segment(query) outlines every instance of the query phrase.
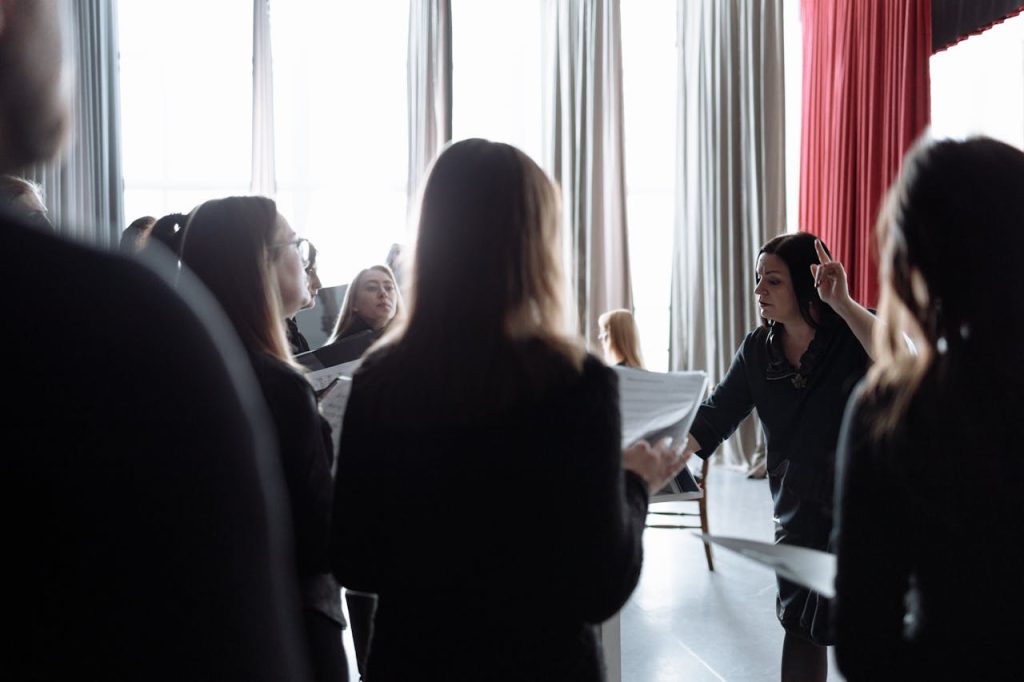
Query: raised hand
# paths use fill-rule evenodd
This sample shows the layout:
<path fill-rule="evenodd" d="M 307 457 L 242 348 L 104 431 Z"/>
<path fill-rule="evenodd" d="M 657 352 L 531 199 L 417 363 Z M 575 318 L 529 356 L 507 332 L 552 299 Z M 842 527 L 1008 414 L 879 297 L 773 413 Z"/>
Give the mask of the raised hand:
<path fill-rule="evenodd" d="M 815 240 L 815 248 L 820 264 L 811 264 L 810 269 L 820 299 L 834 308 L 847 303 L 850 299 L 846 271 L 842 264 L 831 259 L 819 240 Z"/>

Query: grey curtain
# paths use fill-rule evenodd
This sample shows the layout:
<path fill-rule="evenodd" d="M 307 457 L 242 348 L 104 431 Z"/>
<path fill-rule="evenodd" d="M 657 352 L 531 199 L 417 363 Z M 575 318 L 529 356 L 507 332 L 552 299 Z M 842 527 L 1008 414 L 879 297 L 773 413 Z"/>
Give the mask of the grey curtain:
<path fill-rule="evenodd" d="M 452 51 L 451 0 L 410 0 L 409 7 L 408 44 L 408 132 L 409 144 L 407 194 L 411 207 L 415 201 L 424 174 L 432 161 L 452 136 Z"/>
<path fill-rule="evenodd" d="M 74 82 L 71 98 L 70 139 L 64 153 L 57 160 L 26 169 L 25 175 L 42 184 L 51 220 L 62 234 L 106 246 L 115 245 L 125 225 L 120 133 L 117 20 L 116 0 L 76 0 L 59 4 L 64 28 L 65 52 Z"/>
<path fill-rule="evenodd" d="M 671 327 L 671 363 L 674 369 L 706 369 L 713 385 L 722 379 L 742 338 L 758 324 L 753 301 L 755 261 L 761 244 L 785 230 L 783 25 L 782 6 L 777 0 L 680 0 L 678 7 L 679 62 L 676 225 L 673 252 Z M 727 464 L 748 465 L 761 445 L 761 433 L 754 419 L 748 419 L 720 451 Z"/>
<path fill-rule="evenodd" d="M 276 195 L 275 158 L 273 69 L 270 15 L 270 0 L 253 0 L 253 59 L 251 175 L 250 188 L 252 193 L 272 197 Z"/>
<path fill-rule="evenodd" d="M 623 139 L 622 73 L 619 0 L 545 0 L 545 16 L 548 33 L 545 38 L 547 82 L 545 104 L 550 133 L 545 164 L 561 187 L 564 212 L 566 259 L 577 330 L 591 345 L 596 343 L 598 316 L 608 309 L 632 307 L 627 236 Z"/>

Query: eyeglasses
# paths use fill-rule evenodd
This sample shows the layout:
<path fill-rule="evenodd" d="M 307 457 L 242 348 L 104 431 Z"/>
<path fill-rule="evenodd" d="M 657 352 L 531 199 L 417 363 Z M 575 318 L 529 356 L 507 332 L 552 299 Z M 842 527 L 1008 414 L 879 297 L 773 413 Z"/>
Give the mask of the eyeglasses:
<path fill-rule="evenodd" d="M 315 265 L 315 248 L 311 242 L 304 238 L 299 238 L 289 241 L 276 243 L 271 245 L 272 247 L 295 246 L 301 260 L 302 266 L 305 269 Z"/>

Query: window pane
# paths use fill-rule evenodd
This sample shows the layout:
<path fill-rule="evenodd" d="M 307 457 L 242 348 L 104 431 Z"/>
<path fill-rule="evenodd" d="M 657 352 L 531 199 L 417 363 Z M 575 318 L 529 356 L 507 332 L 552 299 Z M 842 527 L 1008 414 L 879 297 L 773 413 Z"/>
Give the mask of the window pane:
<path fill-rule="evenodd" d="M 1018 15 L 933 56 L 930 61 L 931 73 L 931 134 L 935 137 L 963 137 L 974 134 L 985 134 L 1024 149 L 1024 15 Z"/>
<path fill-rule="evenodd" d="M 143 1 L 119 3 L 120 69 L 125 198 L 128 221 L 145 214 L 157 216 L 191 209 L 195 202 L 218 196 L 248 192 L 251 150 L 252 8 L 251 0 L 220 0 L 214 4 L 200 0 L 179 0 L 174 3 Z"/>
<path fill-rule="evenodd" d="M 358 270 L 384 261 L 391 243 L 406 241 L 407 110 L 406 71 L 408 8 L 407 2 L 322 2 L 318 0 L 291 0 L 273 5 L 271 17 L 274 61 L 276 162 L 280 209 L 297 231 L 316 243 L 318 250 L 318 273 L 326 287 L 348 282 Z"/>
<path fill-rule="evenodd" d="M 453 64 L 453 140 L 480 137 L 515 145 L 543 166 L 543 141 L 542 4 L 537 0 L 452 0 Z"/>
<path fill-rule="evenodd" d="M 631 274 L 637 324 L 640 332 L 642 353 L 648 369 L 662 372 L 668 369 L 670 286 L 674 220 L 674 208 L 677 69 L 675 0 L 623 0 L 621 6 L 627 209 Z"/>

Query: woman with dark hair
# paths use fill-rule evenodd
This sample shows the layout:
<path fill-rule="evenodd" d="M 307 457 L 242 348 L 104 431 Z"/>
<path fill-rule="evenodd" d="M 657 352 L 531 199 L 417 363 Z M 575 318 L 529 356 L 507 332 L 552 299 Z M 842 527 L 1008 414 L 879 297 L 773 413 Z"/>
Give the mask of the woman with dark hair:
<path fill-rule="evenodd" d="M 286 338 L 283 319 L 296 313 L 309 295 L 300 247 L 302 242 L 279 213 L 272 199 L 250 196 L 207 201 L 194 211 L 181 238 L 181 262 L 195 273 L 218 300 L 244 344 L 267 403 L 277 433 L 279 453 L 289 495 L 299 585 L 311 661 L 318 680 L 347 680 L 347 668 L 342 641 L 343 620 L 338 586 L 330 574 L 328 550 L 332 490 L 330 429 L 319 413 L 312 388 L 294 366 Z"/>
<path fill-rule="evenodd" d="M 992 680 L 1017 678 L 1024 602 L 1019 582 L 1024 572 L 1024 555 L 1020 550 L 1024 481 L 1024 355 L 1020 347 L 1024 326 L 1024 299 L 1019 294 L 1019 262 L 1024 249 L 1024 152 L 986 137 L 961 141 L 921 142 L 908 156 L 879 219 L 881 310 L 887 333 L 876 338 L 877 362 L 849 405 L 840 441 L 837 501 L 836 656 L 847 680 Z"/>
<path fill-rule="evenodd" d="M 867 369 L 874 316 L 850 298 L 844 267 L 831 259 L 828 249 L 810 233 L 796 233 L 773 238 L 762 247 L 757 258 L 754 295 L 762 324 L 745 337 L 725 377 L 699 409 L 690 433 L 689 449 L 707 459 L 756 407 L 765 436 L 768 474 L 773 499 L 777 542 L 826 551 L 831 533 L 835 449 L 844 409 L 851 391 Z M 782 681 L 824 682 L 827 674 L 827 645 L 832 643 L 826 598 L 780 578 L 776 612 L 785 632 L 782 661 Z"/>
<path fill-rule="evenodd" d="M 554 185 L 528 156 L 508 145 L 473 138 L 450 145 L 434 163 L 423 193 L 409 318 L 370 353 L 354 376 L 339 452 L 332 552 L 334 571 L 344 586 L 380 595 L 367 672 L 370 680 L 526 680 L 590 681 L 602 678 L 599 647 L 593 626 L 617 612 L 638 582 L 648 491 L 659 489 L 684 465 L 679 450 L 639 443 L 622 454 L 616 374 L 563 332 L 558 193 Z"/>
<path fill-rule="evenodd" d="M 160 243 L 174 254 L 179 256 L 181 245 L 181 241 L 184 233 L 183 231 L 189 219 L 188 215 L 177 213 L 172 213 L 157 219 L 149 231 L 147 244 Z"/>

